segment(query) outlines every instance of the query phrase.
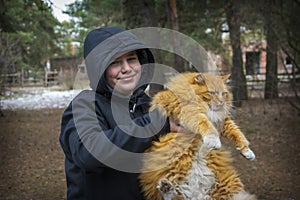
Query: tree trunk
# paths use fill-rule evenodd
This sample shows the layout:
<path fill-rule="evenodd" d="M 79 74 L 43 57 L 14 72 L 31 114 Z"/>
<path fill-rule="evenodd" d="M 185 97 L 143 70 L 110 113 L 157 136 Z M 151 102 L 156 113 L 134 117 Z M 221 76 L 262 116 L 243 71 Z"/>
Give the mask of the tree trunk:
<path fill-rule="evenodd" d="M 178 30 L 179 32 L 178 18 L 177 11 L 176 0 L 167 0 L 167 13 L 169 16 L 170 21 L 171 25 L 171 29 L 177 32 Z M 175 69 L 179 72 L 183 72 L 184 70 L 184 64 L 183 60 L 179 55 L 175 54 L 174 55 L 174 64 L 173 68 Z M 175 34 L 170 37 L 173 37 L 173 48 L 177 50 L 177 51 L 180 50 L 180 42 L 178 38 L 176 32 Z"/>
<path fill-rule="evenodd" d="M 226 15 L 227 21 L 229 28 L 230 38 L 232 50 L 232 64 L 231 75 L 232 85 L 233 101 L 234 99 L 233 105 L 237 107 L 241 107 L 242 106 L 242 102 L 241 100 L 247 99 L 247 88 L 245 76 L 243 70 L 243 64 L 241 47 L 240 34 L 240 5 L 239 0 L 231 0 L 226 10 Z"/>
<path fill-rule="evenodd" d="M 155 11 L 155 1 L 149 0 L 125 0 L 123 3 L 125 12 L 126 12 L 126 19 L 127 28 L 131 28 L 150 27 L 157 27 L 158 25 L 157 19 Z M 149 95 L 152 96 L 163 89 L 163 85 L 155 84 L 151 83 L 150 86 L 149 91 Z M 156 63 L 161 63 L 161 59 L 160 55 L 159 50 L 153 49 L 151 50 L 155 58 Z"/>
<path fill-rule="evenodd" d="M 269 99 L 278 98 L 278 91 L 277 70 L 278 66 L 277 59 L 277 43 L 276 36 L 274 28 L 276 27 L 273 22 L 274 18 L 272 18 L 272 14 L 273 6 L 272 2 L 268 1 L 267 2 L 266 4 L 269 10 L 269 11 L 265 13 L 265 20 L 267 35 L 266 33 L 267 47 L 267 57 L 266 72 L 265 93 L 265 99 Z"/>
<path fill-rule="evenodd" d="M 266 73 L 265 92 L 265 99 L 269 99 L 278 98 L 278 90 L 277 71 L 277 53 L 276 48 L 277 48 L 274 40 L 275 38 L 271 35 L 274 35 L 268 29 L 267 38 L 267 56 Z"/>
<path fill-rule="evenodd" d="M 157 25 L 157 20 L 155 12 L 155 1 L 149 0 L 124 0 L 123 4 L 124 6 L 124 12 L 126 13 L 125 17 L 125 21 L 127 28 L 131 28 L 150 27 L 156 27 Z"/>

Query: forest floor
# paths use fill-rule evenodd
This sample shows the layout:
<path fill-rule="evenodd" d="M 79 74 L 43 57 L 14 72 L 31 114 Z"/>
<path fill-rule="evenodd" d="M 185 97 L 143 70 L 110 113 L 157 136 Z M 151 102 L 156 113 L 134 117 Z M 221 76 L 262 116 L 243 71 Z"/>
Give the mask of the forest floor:
<path fill-rule="evenodd" d="M 48 200 L 65 199 L 66 190 L 64 168 L 64 157 L 58 141 L 60 129 L 60 120 L 63 109 L 47 109 L 33 110 L 19 109 L 17 110 L 3 110 L 4 116 L 0 118 L 0 200 Z M 245 186 L 248 191 L 257 195 L 258 199 L 275 200 L 296 200 L 300 199 L 300 152 L 299 144 L 300 138 L 300 114 L 285 100 L 267 100 L 257 99 L 243 102 L 243 106 L 235 110 L 235 121 L 241 128 L 251 143 L 251 147 L 256 155 L 256 160 L 250 162 L 244 158 L 233 148 L 233 144 L 224 142 L 232 152 L 234 159 L 234 165 L 238 171 Z"/>

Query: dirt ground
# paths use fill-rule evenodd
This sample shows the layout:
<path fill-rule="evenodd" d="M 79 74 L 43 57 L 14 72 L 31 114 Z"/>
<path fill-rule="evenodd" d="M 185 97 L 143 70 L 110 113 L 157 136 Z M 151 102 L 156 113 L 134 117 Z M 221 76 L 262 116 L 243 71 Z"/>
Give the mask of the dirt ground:
<path fill-rule="evenodd" d="M 0 200 L 28 200 L 48 200 L 65 199 L 66 185 L 65 187 L 64 162 L 64 157 L 58 142 L 60 127 L 60 118 L 63 110 L 59 109 L 45 109 L 43 110 L 3 110 L 5 117 L 0 117 Z M 224 142 L 232 152 L 235 160 L 234 165 L 240 174 L 247 190 L 257 195 L 258 199 L 275 200 L 296 200 L 300 199 L 300 150 L 299 146 L 300 132 L 300 114 L 288 103 L 284 100 L 278 100 L 268 101 L 259 99 L 243 102 L 243 107 L 235 110 L 235 120 L 251 143 L 251 147 L 256 154 L 256 161 L 248 161 L 240 156 L 238 152 L 233 148 L 231 143 Z"/>

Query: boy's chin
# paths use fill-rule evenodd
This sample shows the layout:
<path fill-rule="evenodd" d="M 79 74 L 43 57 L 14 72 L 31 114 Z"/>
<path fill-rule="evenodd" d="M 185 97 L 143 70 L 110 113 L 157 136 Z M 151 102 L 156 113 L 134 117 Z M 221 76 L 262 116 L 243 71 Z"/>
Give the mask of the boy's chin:
<path fill-rule="evenodd" d="M 130 87 L 132 86 L 128 87 L 124 87 L 120 88 L 116 87 L 115 89 L 120 93 L 126 95 L 128 95 L 132 94 L 135 88 L 136 87 Z"/>

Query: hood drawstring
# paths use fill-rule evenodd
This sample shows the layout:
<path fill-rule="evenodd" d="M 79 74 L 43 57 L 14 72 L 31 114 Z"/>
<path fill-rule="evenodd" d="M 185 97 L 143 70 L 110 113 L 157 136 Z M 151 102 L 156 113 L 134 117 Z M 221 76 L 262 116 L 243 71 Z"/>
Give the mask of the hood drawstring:
<path fill-rule="evenodd" d="M 136 96 L 131 100 L 131 104 L 133 104 L 130 110 L 129 109 L 130 113 L 134 113 L 136 108 L 137 102 L 137 96 Z"/>
<path fill-rule="evenodd" d="M 136 104 L 137 103 L 134 103 L 132 109 L 130 109 L 130 113 L 134 113 L 135 112 Z"/>

